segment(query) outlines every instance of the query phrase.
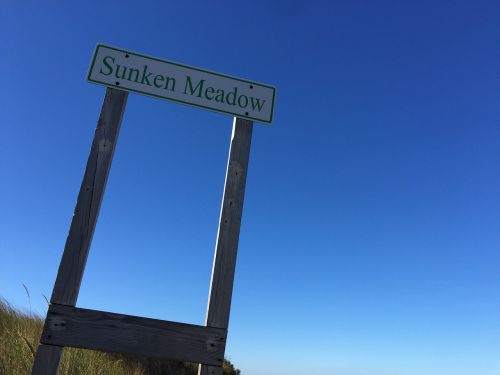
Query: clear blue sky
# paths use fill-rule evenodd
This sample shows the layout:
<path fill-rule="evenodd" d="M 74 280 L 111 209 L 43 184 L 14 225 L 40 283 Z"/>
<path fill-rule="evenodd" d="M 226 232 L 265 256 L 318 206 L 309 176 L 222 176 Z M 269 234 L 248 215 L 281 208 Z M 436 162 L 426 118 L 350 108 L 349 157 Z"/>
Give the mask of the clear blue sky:
<path fill-rule="evenodd" d="M 94 47 L 99 42 L 274 85 L 278 89 L 274 125 L 255 125 L 237 267 L 227 354 L 246 375 L 500 375 L 500 173 L 500 4 L 494 1 L 356 1 L 308 2 L 282 0 L 241 2 L 96 2 L 3 2 L 0 13 L 1 78 L 0 97 L 0 295 L 22 308 L 30 308 L 22 283 L 30 289 L 32 310 L 43 314 L 46 308 L 42 293 L 50 297 L 105 89 L 84 81 Z M 204 319 L 232 119 L 228 116 L 131 94 L 77 306 L 185 322 L 202 324 Z"/>

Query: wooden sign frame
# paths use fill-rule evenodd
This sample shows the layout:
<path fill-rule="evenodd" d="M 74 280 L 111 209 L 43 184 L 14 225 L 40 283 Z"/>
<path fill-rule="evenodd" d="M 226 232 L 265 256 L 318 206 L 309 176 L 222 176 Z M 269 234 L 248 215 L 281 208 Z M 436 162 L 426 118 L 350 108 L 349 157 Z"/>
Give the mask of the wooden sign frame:
<path fill-rule="evenodd" d="M 221 375 L 225 350 L 245 189 L 253 125 L 252 121 L 235 117 L 232 131 L 212 274 L 206 321 L 205 326 L 179 323 L 79 308 L 75 307 L 101 203 L 103 197 L 126 104 L 128 93 L 114 88 L 107 88 L 69 231 L 32 370 L 32 375 L 56 375 L 64 346 L 171 359 L 200 364 L 199 375 Z"/>

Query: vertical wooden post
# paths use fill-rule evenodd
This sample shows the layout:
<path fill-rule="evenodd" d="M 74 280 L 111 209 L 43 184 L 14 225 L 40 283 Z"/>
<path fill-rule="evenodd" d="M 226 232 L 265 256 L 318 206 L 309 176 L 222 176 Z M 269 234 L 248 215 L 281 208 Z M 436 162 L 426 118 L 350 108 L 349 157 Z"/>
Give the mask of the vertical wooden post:
<path fill-rule="evenodd" d="M 253 122 L 248 120 L 235 117 L 233 127 L 221 211 L 213 267 L 206 321 L 206 326 L 227 329 L 229 320 L 232 294 L 242 213 L 253 126 Z M 222 375 L 222 367 L 215 366 L 199 365 L 199 375 Z"/>
<path fill-rule="evenodd" d="M 51 299 L 51 304 L 75 306 L 92 238 L 107 180 L 119 132 L 127 99 L 128 93 L 117 89 L 107 88 L 105 96 L 80 190 L 61 262 L 59 268 Z M 39 344 L 32 371 L 32 375 L 56 375 L 63 347 Z"/>

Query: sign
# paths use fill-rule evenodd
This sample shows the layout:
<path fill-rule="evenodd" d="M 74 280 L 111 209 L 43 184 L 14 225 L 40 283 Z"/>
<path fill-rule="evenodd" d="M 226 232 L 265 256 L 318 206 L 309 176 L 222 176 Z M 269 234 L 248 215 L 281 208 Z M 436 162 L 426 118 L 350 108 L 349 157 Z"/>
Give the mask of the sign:
<path fill-rule="evenodd" d="M 203 108 L 236 116 L 241 118 L 268 123 L 272 123 L 275 93 L 275 88 L 267 85 L 210 71 L 144 55 L 129 51 L 103 45 L 97 45 L 92 60 L 88 76 L 90 82 L 126 91 L 133 92 Z"/>

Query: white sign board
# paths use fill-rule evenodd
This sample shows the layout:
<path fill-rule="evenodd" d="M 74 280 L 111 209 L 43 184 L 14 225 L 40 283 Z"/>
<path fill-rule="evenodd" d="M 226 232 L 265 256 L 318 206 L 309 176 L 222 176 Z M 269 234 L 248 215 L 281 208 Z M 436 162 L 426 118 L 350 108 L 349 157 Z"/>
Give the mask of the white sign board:
<path fill-rule="evenodd" d="M 98 45 L 94 53 L 87 79 L 91 82 L 123 90 L 174 101 L 236 116 L 242 118 L 268 123 L 272 122 L 275 95 L 275 88 L 267 85 L 173 62 L 103 45 Z"/>

